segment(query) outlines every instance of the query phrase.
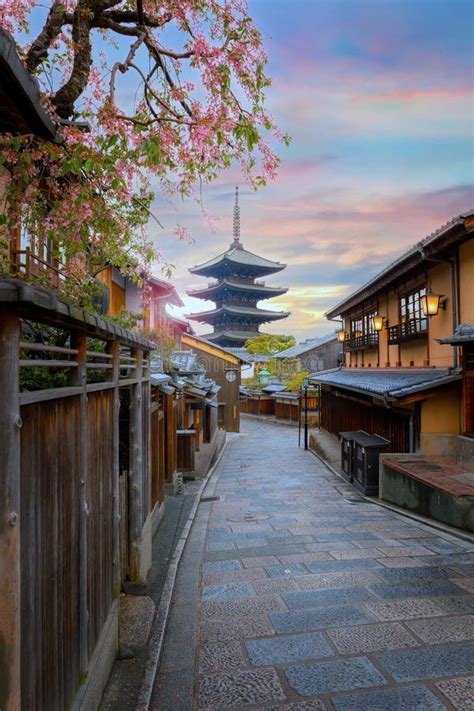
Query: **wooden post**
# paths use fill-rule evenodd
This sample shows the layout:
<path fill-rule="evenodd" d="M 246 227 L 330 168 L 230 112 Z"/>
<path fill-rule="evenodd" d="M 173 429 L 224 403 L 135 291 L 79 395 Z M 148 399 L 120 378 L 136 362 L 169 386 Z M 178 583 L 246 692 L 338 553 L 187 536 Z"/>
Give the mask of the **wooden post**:
<path fill-rule="evenodd" d="M 21 424 L 19 394 L 19 359 L 20 321 L 12 308 L 9 314 L 6 310 L 0 312 L 0 447 L 2 459 L 0 470 L 0 669 L 0 709 L 7 711 L 19 711 L 21 707 L 21 579 L 20 556 L 20 477 L 21 471 L 20 448 L 21 441 L 20 432 Z"/>
<path fill-rule="evenodd" d="M 143 375 L 144 381 L 142 385 L 142 391 L 144 387 L 146 391 L 146 401 L 148 404 L 145 415 L 147 419 L 146 427 L 147 437 L 146 445 L 147 449 L 145 460 L 144 471 L 143 475 L 146 483 L 147 497 L 147 515 L 152 508 L 151 487 L 152 479 L 151 470 L 152 472 L 151 451 L 152 453 L 151 412 L 152 397 L 151 388 L 151 355 L 150 351 L 147 355 L 147 359 Z"/>
<path fill-rule="evenodd" d="M 86 365 L 87 337 L 83 332 L 71 332 L 71 348 L 78 350 L 76 358 L 78 364 L 76 369 L 72 369 L 70 378 L 71 384 L 83 388 L 80 398 L 80 425 L 78 455 L 79 459 L 79 499 L 80 503 L 79 512 L 79 624 L 80 646 L 79 650 L 81 674 L 86 675 L 89 659 L 88 631 L 89 623 L 88 596 L 88 515 L 87 492 L 87 393 L 86 389 L 87 377 Z"/>
<path fill-rule="evenodd" d="M 119 387 L 120 371 L 120 343 L 117 339 L 108 343 L 107 348 L 107 352 L 112 355 L 112 363 L 111 380 L 114 384 L 113 395 L 113 508 L 113 518 L 114 522 L 113 529 L 114 540 L 113 545 L 113 594 L 115 598 L 120 594 L 121 586 L 120 535 L 120 487 L 119 478 L 120 474 L 119 461 L 119 446 L 120 434 L 119 430 L 120 414 L 120 391 Z"/>
<path fill-rule="evenodd" d="M 134 349 L 131 354 L 135 359 L 134 376 L 136 382 L 131 388 L 130 412 L 131 440 L 130 444 L 131 460 L 129 500 L 130 504 L 129 511 L 129 564 L 131 581 L 140 582 L 140 560 L 143 520 L 143 460 L 142 451 L 143 447 L 142 424 L 142 366 L 143 354 L 141 350 Z"/>

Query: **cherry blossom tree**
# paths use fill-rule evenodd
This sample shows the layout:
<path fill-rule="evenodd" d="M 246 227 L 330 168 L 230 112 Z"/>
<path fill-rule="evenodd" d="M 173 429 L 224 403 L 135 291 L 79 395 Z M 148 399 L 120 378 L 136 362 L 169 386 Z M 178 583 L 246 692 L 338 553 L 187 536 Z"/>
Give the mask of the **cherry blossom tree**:
<path fill-rule="evenodd" d="M 69 291 L 76 285 L 78 294 L 108 262 L 117 265 L 126 274 L 141 275 L 156 257 L 156 250 L 147 240 L 145 227 L 152 214 L 151 176 L 161 191 L 192 197 L 200 183 L 209 181 L 238 161 L 248 181 L 256 188 L 275 176 L 279 160 L 271 146 L 288 140 L 275 126 L 265 107 L 265 91 L 271 83 L 265 73 L 267 60 L 259 31 L 249 16 L 245 0 L 47 0 L 47 6 L 35 0 L 0 0 L 0 24 L 14 35 L 21 56 L 29 72 L 38 75 L 46 107 L 60 124 L 64 141 L 58 145 L 32 136 L 6 136 L 2 139 L 0 159 L 15 179 L 10 182 L 5 213 L 0 219 L 10 227 L 19 224 L 38 239 L 51 242 L 66 267 Z M 179 237 L 187 236 L 184 226 L 174 228 Z"/>

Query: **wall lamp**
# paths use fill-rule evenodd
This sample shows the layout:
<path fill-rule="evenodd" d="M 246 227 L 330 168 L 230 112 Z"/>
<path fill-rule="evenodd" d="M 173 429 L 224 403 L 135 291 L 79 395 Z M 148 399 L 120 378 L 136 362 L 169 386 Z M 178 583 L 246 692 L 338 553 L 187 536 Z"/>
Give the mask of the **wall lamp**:
<path fill-rule="evenodd" d="M 338 342 L 342 343 L 344 342 L 346 338 L 346 334 L 343 328 L 340 330 L 336 331 L 336 335 Z"/>
<path fill-rule="evenodd" d="M 444 295 L 431 292 L 429 292 L 421 297 L 421 307 L 424 315 L 430 317 L 438 315 L 440 308 L 446 310 L 447 299 L 442 296 Z"/>
<path fill-rule="evenodd" d="M 373 330 L 376 332 L 380 332 L 384 329 L 383 328 L 388 326 L 388 322 L 385 316 L 376 315 L 371 319 L 372 321 Z"/>

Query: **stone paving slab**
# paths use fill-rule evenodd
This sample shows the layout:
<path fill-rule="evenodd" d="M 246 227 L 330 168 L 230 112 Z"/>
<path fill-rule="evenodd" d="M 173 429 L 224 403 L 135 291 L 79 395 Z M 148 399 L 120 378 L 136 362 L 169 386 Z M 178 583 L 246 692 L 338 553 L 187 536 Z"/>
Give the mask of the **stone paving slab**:
<path fill-rule="evenodd" d="M 258 640 L 247 640 L 245 643 L 250 660 L 253 665 L 271 665 L 288 663 L 297 661 L 317 659 L 323 657 L 329 657 L 334 655 L 333 650 L 324 636 L 320 633 L 314 633 L 312 634 L 300 635 L 276 636 L 270 639 Z"/>
<path fill-rule="evenodd" d="M 440 619 L 420 620 L 415 620 L 407 622 L 407 626 L 422 640 L 428 644 L 437 644 L 441 643 L 467 641 L 474 640 L 474 615 L 461 615 L 454 617 L 444 617 Z M 473 659 L 473 668 L 474 666 L 474 657 Z"/>
<path fill-rule="evenodd" d="M 337 607 L 324 607 L 320 609 L 310 609 L 287 612 L 282 612 L 270 613 L 269 617 L 276 632 L 278 633 L 301 632 L 308 630 L 316 630 L 347 625 L 366 624 L 375 621 L 370 615 L 355 605 L 341 605 Z"/>
<path fill-rule="evenodd" d="M 320 608 L 326 606 L 344 605 L 367 601 L 374 599 L 370 592 L 363 588 L 359 587 L 349 587 L 345 588 L 336 588 L 299 592 L 295 592 L 283 593 L 282 596 L 289 609 Z"/>
<path fill-rule="evenodd" d="M 422 711 L 445 711 L 446 707 L 426 686 L 408 686 L 403 688 L 364 692 L 356 694 L 346 694 L 331 699 L 335 711 L 383 711 Z"/>
<path fill-rule="evenodd" d="M 386 680 L 369 659 L 365 657 L 356 657 L 348 660 L 328 661 L 298 666 L 292 666 L 285 668 L 284 673 L 290 686 L 299 694 L 303 696 L 319 695 L 331 692 L 362 688 L 379 687 L 387 684 Z"/>
<path fill-rule="evenodd" d="M 240 642 L 234 640 L 233 642 L 209 644 L 205 646 L 200 650 L 199 659 L 200 664 L 199 669 L 200 673 L 226 672 L 236 670 L 246 666 L 246 662 Z"/>
<path fill-rule="evenodd" d="M 375 572 L 361 571 L 356 570 L 338 573 L 313 574 L 297 578 L 298 587 L 304 590 L 316 590 L 330 588 L 342 588 L 362 585 L 367 585 L 371 583 L 376 583 L 380 581 Z"/>
<path fill-rule="evenodd" d="M 330 629 L 327 633 L 339 652 L 342 654 L 349 654 L 366 653 L 401 648 L 419 646 L 419 642 L 399 623 L 387 623 L 348 627 L 337 629 Z M 422 620 L 423 624 L 427 621 Z"/>
<path fill-rule="evenodd" d="M 203 619 L 201 626 L 201 642 L 206 642 L 223 641 L 262 636 L 266 636 L 274 634 L 274 630 L 267 616 L 262 614 L 240 617 L 236 617 L 226 620 L 224 625 L 221 619 Z"/>
<path fill-rule="evenodd" d="M 227 583 L 222 585 L 204 586 L 202 592 L 202 599 L 207 602 L 225 600 L 227 599 L 245 597 L 254 595 L 254 589 L 247 583 Z"/>
<path fill-rule="evenodd" d="M 454 594 L 462 592 L 459 586 L 448 580 L 433 580 L 428 582 L 410 582 L 394 584 L 383 583 L 371 585 L 369 589 L 381 599 L 395 599 L 413 597 L 430 597 L 448 594 Z"/>
<path fill-rule="evenodd" d="M 474 709 L 473 686 L 474 546 L 372 503 L 365 503 L 349 484 L 338 479 L 313 456 L 297 447 L 294 430 L 245 421 L 242 434 L 230 443 L 205 494 L 221 497 L 200 507 L 199 537 L 192 531 L 188 545 L 192 562 L 202 569 L 196 602 L 185 586 L 175 596 L 181 612 L 172 618 L 158 687 L 171 697 L 155 707 L 161 711 L 217 711 L 224 708 L 234 711 L 449 711 Z M 184 689 L 178 692 L 172 685 L 180 685 L 182 672 Z"/>
<path fill-rule="evenodd" d="M 201 677 L 199 691 L 199 706 L 211 710 L 247 704 L 255 704 L 275 700 L 285 700 L 285 695 L 275 670 L 271 669 L 255 670 Z"/>
<path fill-rule="evenodd" d="M 438 677 L 448 677 L 472 672 L 472 667 L 474 656 L 474 644 L 454 644 L 418 649 L 403 650 L 403 652 L 388 652 L 377 655 L 377 659 L 380 664 L 393 679 L 398 682 L 406 682 L 424 679 L 434 679 Z"/>
<path fill-rule="evenodd" d="M 447 613 L 440 605 L 429 599 L 406 599 L 402 600 L 385 602 L 370 602 L 364 604 L 365 609 L 381 621 L 404 620 L 416 618 L 435 617 L 443 616 Z M 437 601 L 443 598 L 436 598 Z"/>
<path fill-rule="evenodd" d="M 472 711 L 474 704 L 474 675 L 472 676 L 449 680 L 436 683 L 436 686 L 442 693 L 453 705 L 457 711 Z"/>

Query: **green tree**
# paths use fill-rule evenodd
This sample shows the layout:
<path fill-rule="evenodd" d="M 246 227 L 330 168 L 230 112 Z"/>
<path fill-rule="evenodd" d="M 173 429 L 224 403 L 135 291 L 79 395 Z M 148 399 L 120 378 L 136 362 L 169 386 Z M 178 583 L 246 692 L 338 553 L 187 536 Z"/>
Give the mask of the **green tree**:
<path fill-rule="evenodd" d="M 246 341 L 245 346 L 249 353 L 267 354 L 271 354 L 285 350 L 296 345 L 296 339 L 292 336 L 266 334 L 262 334 Z"/>

